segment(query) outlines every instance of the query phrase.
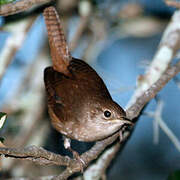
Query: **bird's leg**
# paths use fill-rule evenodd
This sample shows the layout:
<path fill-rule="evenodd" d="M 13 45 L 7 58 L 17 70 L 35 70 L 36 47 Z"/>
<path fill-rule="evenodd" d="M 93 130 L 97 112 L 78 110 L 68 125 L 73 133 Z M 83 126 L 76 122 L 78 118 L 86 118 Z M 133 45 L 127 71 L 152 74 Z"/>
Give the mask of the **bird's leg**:
<path fill-rule="evenodd" d="M 71 146 L 71 139 L 70 139 L 66 137 L 64 137 L 64 145 L 65 149 L 67 149 L 73 154 L 73 158 L 74 158 L 78 161 L 80 165 L 81 171 L 83 174 L 83 166 L 87 165 L 85 163 L 81 158 L 78 152 L 72 149 Z"/>

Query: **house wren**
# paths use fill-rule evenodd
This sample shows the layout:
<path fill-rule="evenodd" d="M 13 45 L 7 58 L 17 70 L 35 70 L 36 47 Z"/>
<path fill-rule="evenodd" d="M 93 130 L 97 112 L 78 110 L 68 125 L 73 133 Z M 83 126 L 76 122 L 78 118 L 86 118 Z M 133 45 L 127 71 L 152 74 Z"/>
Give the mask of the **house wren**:
<path fill-rule="evenodd" d="M 53 67 L 47 67 L 44 72 L 44 80 L 47 93 L 48 103 L 48 109 L 54 128 L 68 138 L 86 142 L 96 141 L 101 140 L 111 135 L 121 129 L 125 125 L 130 125 L 133 123 L 126 118 L 125 111 L 115 102 L 114 102 L 103 81 L 93 68 L 83 61 L 72 57 L 69 51 L 61 25 L 59 17 L 54 7 L 49 7 L 44 10 L 43 16 L 44 14 L 45 22 L 47 27 L 50 49 L 53 65 Z"/>

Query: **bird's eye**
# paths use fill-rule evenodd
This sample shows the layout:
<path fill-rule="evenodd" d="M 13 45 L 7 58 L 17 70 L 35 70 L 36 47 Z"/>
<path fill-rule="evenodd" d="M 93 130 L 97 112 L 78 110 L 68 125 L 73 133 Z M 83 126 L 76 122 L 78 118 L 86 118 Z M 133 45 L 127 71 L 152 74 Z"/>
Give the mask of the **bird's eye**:
<path fill-rule="evenodd" d="M 107 119 L 108 118 L 111 116 L 111 112 L 107 110 L 105 112 L 104 110 L 104 115 Z"/>

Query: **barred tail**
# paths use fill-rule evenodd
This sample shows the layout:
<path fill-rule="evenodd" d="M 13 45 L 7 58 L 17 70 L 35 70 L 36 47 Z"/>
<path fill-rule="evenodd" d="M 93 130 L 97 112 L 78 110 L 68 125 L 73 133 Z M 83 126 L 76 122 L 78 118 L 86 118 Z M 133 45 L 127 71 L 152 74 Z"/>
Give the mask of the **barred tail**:
<path fill-rule="evenodd" d="M 60 20 L 58 14 L 56 10 L 53 6 L 49 6 L 51 7 L 46 8 L 43 13 L 44 16 L 47 29 L 49 42 L 51 53 L 51 54 L 53 65 L 54 70 L 55 70 L 62 73 L 66 75 L 68 75 L 69 72 L 67 68 L 71 59 L 72 59 L 70 52 L 69 52 L 65 37 L 63 30 L 61 26 Z"/>

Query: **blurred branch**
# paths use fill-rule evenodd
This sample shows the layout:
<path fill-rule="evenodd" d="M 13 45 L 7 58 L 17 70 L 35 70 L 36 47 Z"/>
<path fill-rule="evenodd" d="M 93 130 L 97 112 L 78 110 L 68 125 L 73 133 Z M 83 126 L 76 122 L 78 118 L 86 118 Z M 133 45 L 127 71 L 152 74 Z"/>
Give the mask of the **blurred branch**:
<path fill-rule="evenodd" d="M 16 14 L 20 12 L 22 12 L 31 8 L 36 5 L 36 6 L 47 3 L 53 1 L 51 0 L 21 0 L 19 1 L 18 1 L 7 4 L 0 6 L 0 16 L 6 16 Z"/>
<path fill-rule="evenodd" d="M 27 73 L 27 77 L 31 77 L 28 84 L 28 91 L 26 95 L 25 96 L 23 92 L 21 95 L 21 102 L 20 99 L 17 99 L 21 105 L 21 109 L 25 110 L 21 119 L 21 129 L 17 136 L 16 137 L 13 142 L 16 144 L 16 147 L 22 147 L 26 145 L 30 137 L 32 138 L 32 135 L 36 128 L 38 123 L 42 120 L 42 116 L 45 108 L 44 97 L 45 97 L 44 86 L 42 70 L 43 69 L 48 66 L 48 57 L 40 53 L 41 54 L 37 57 L 37 61 L 35 61 L 29 69 L 29 73 Z"/>
<path fill-rule="evenodd" d="M 81 38 L 82 34 L 83 34 L 84 30 L 87 26 L 88 20 L 89 20 L 89 16 L 85 16 L 87 17 L 81 17 L 80 20 L 78 27 L 74 35 L 73 34 L 73 38 L 70 43 L 70 51 L 72 51 L 76 48 L 80 38 Z"/>
<path fill-rule="evenodd" d="M 31 17 L 26 19 L 26 21 L 22 21 L 15 23 L 12 24 L 12 28 L 10 24 L 7 28 L 9 32 L 10 29 L 11 33 L 8 38 L 7 38 L 2 50 L 1 49 L 0 57 L 1 61 L 0 62 L 0 81 L 8 66 L 12 60 L 17 51 L 20 49 L 26 37 L 27 33 L 31 27 L 36 18 L 36 15 L 35 17 Z M 6 32 L 6 27 L 4 29 Z"/>
<path fill-rule="evenodd" d="M 163 78 L 171 80 L 170 79 L 172 78 L 170 74 L 172 73 L 168 67 L 171 61 L 179 48 L 180 40 L 180 23 L 179 19 L 180 15 L 180 11 L 176 11 L 173 16 L 171 21 L 165 31 L 162 38 L 158 49 L 145 75 L 140 77 L 139 80 L 139 85 L 136 90 L 134 94 L 128 104 L 127 107 L 129 107 L 126 112 L 129 119 L 132 119 L 137 118 L 142 109 L 148 101 L 153 98 L 156 94 L 156 93 L 167 83 L 163 82 Z M 100 179 L 101 177 L 99 173 L 103 170 L 104 172 L 104 169 L 105 165 L 103 164 L 107 162 L 106 167 L 108 167 L 111 161 L 108 161 L 110 155 L 109 152 L 115 156 L 116 152 L 123 148 L 123 145 L 119 145 L 119 146 L 115 144 L 114 146 L 113 146 L 102 154 L 102 156 L 98 159 L 99 160 L 90 166 L 92 167 L 86 170 L 91 172 L 85 172 L 85 174 L 87 173 L 89 177 L 90 175 L 97 178 L 95 179 Z M 155 94 L 151 92 L 155 88 L 159 88 L 159 90 L 158 91 L 157 89 Z M 129 137 L 133 130 L 126 136 Z M 91 171 L 91 169 L 98 169 L 95 171 Z M 149 99 L 149 93 L 151 94 L 151 98 Z M 180 62 L 178 62 L 177 66 L 179 66 Z"/>
<path fill-rule="evenodd" d="M 180 2 L 172 0 L 165 0 L 166 5 L 171 6 L 176 8 L 180 8 Z"/>
<path fill-rule="evenodd" d="M 70 51 L 73 51 L 77 45 L 79 40 L 82 35 L 84 31 L 87 26 L 91 13 L 91 7 L 92 9 L 90 1 L 81 1 L 79 4 L 79 13 L 81 17 L 80 18 L 79 24 L 77 29 L 74 35 L 72 41 L 71 39 L 70 47 Z"/>
<path fill-rule="evenodd" d="M 174 145 L 175 145 L 176 149 L 180 152 L 180 141 L 178 139 L 168 126 L 163 120 L 162 117 L 162 112 L 164 104 L 162 100 L 158 99 L 157 100 L 157 107 L 155 111 L 156 112 L 146 112 L 147 115 L 151 117 L 153 117 L 155 122 L 153 123 L 157 124 L 157 126 L 159 126 L 169 138 Z M 155 141 L 155 143 L 158 143 L 159 132 L 157 127 L 155 126 L 156 128 L 155 134 L 156 136 L 154 137 Z"/>
<path fill-rule="evenodd" d="M 115 155 L 119 149 L 120 145 L 119 141 L 117 144 L 116 142 L 115 148 L 114 146 L 115 150 L 115 151 L 113 150 L 112 152 L 112 148 L 107 149 L 105 154 L 104 152 L 101 157 L 97 160 L 97 162 L 92 165 L 89 166 L 85 171 L 83 175 L 84 179 L 85 180 L 90 178 L 94 180 L 102 178 L 103 179 L 105 179 L 106 175 L 106 170 L 108 167 L 111 161 L 114 159 Z M 103 175 L 104 177 L 104 178 L 102 177 Z"/>
<path fill-rule="evenodd" d="M 11 140 L 6 144 L 10 144 L 14 147 L 23 147 L 32 142 L 36 145 L 38 146 L 42 146 L 45 138 L 47 137 L 48 130 L 49 130 L 47 121 L 45 121 L 42 117 L 45 109 L 44 96 L 45 95 L 44 91 L 44 87 L 42 69 L 43 69 L 48 66 L 48 57 L 42 51 L 38 57 L 37 56 L 37 61 L 30 65 L 24 74 L 24 82 L 20 83 L 22 84 L 14 95 L 10 102 L 9 102 L 4 106 L 4 110 L 9 108 L 10 106 L 11 111 L 15 111 L 20 110 L 23 112 L 19 118 L 20 129 L 16 132 L 16 136 L 13 138 L 7 138 Z M 6 169 L 16 168 L 17 161 L 14 161 L 14 159 L 7 159 L 10 161 L 4 161 L 2 166 L 7 168 Z M 12 105 L 13 103 L 13 107 L 11 107 Z M 28 87 L 28 92 L 27 90 Z M 42 122 L 43 119 L 43 124 Z M 38 127 L 38 132 L 37 130 Z"/>
<path fill-rule="evenodd" d="M 149 88 L 152 84 L 156 82 L 163 73 L 168 67 L 180 46 L 180 10 L 175 12 L 171 20 L 171 21 L 165 30 L 157 51 L 151 63 L 151 64 L 144 75 L 139 76 L 137 87 L 135 92 L 133 96 L 129 102 L 127 106 L 128 107 L 135 102 L 136 98 L 138 97 Z"/>

